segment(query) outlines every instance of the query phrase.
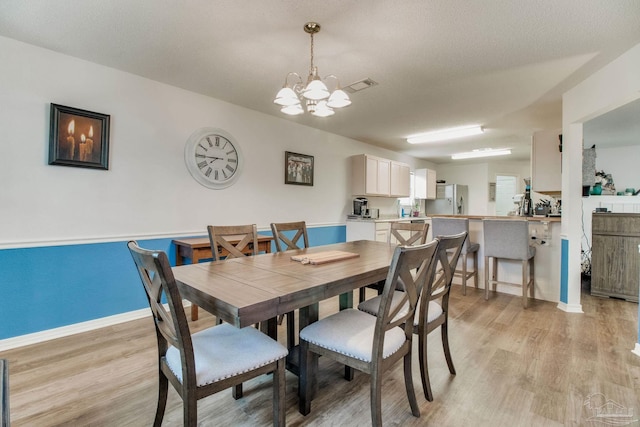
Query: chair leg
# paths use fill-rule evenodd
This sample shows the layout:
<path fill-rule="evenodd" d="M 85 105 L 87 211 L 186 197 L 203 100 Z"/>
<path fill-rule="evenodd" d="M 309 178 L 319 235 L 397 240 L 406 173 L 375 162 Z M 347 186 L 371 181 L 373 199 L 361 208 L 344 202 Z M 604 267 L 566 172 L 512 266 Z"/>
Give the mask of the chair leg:
<path fill-rule="evenodd" d="M 427 348 L 427 339 L 426 332 L 420 331 L 419 334 L 419 363 L 421 376 L 421 380 L 425 397 L 425 399 L 429 401 L 433 401 L 433 394 L 431 389 L 428 371 Z"/>
<path fill-rule="evenodd" d="M 441 326 L 441 334 L 443 346 L 445 357 L 449 370 L 452 375 L 456 375 L 456 371 L 452 359 L 449 345 L 448 336 L 448 316 L 445 321 Z"/>
<path fill-rule="evenodd" d="M 191 306 L 191 320 L 194 321 L 198 320 L 199 315 L 198 314 L 198 305 L 192 303 Z"/>
<path fill-rule="evenodd" d="M 461 255 L 462 265 L 462 293 L 465 297 L 466 296 L 466 292 L 467 272 L 467 254 L 465 253 Z"/>
<path fill-rule="evenodd" d="M 307 342 L 301 339 L 300 346 L 299 375 L 298 379 L 299 401 L 299 412 L 303 415 L 307 416 L 310 412 L 312 391 L 311 386 L 312 379 L 311 375 L 316 373 L 309 372 L 311 367 L 311 359 L 312 355 L 309 351 Z"/>
<path fill-rule="evenodd" d="M 237 400 L 243 397 L 243 390 L 242 383 L 235 385 L 232 388 L 232 395 L 235 400 Z"/>
<path fill-rule="evenodd" d="M 359 302 L 362 303 L 366 298 L 366 287 L 363 287 L 359 288 Z"/>
<path fill-rule="evenodd" d="M 473 274 L 474 282 L 474 286 L 477 290 L 478 286 L 478 251 L 473 252 L 473 266 L 474 270 Z"/>
<path fill-rule="evenodd" d="M 191 393 L 186 393 L 183 397 L 183 423 L 184 427 L 197 427 L 197 398 L 194 391 Z"/>
<path fill-rule="evenodd" d="M 382 427 L 381 402 L 381 373 L 379 369 L 378 369 L 371 372 L 370 385 L 370 406 L 372 422 L 372 427 Z"/>
<path fill-rule="evenodd" d="M 273 418 L 274 426 L 280 426 L 284 427 L 286 425 L 285 388 L 286 383 L 285 380 L 285 358 L 278 360 L 276 365 L 276 369 L 273 374 Z"/>
<path fill-rule="evenodd" d="M 498 272 L 498 258 L 493 256 L 492 261 L 493 267 L 492 276 L 493 292 L 497 292 Z"/>
<path fill-rule="evenodd" d="M 529 268 L 530 276 L 530 295 L 533 300 L 535 296 L 535 258 L 531 258 L 530 261 L 530 270 Z"/>
<path fill-rule="evenodd" d="M 526 309 L 528 306 L 528 283 L 529 285 L 527 270 L 528 264 L 528 260 L 523 260 L 522 263 L 522 299 L 523 307 Z"/>
<path fill-rule="evenodd" d="M 489 270 L 489 257 L 484 256 L 484 276 L 485 296 L 485 300 L 488 300 L 489 296 L 489 288 L 490 284 L 489 277 L 490 277 Z"/>
<path fill-rule="evenodd" d="M 420 417 L 420 411 L 417 402 L 413 383 L 412 372 L 412 354 L 410 350 L 404 357 L 404 366 L 405 386 L 412 413 L 416 417 Z"/>
<path fill-rule="evenodd" d="M 154 423 L 154 427 L 161 427 L 164 414 L 166 407 L 168 392 L 168 378 L 161 373 L 159 380 L 159 384 L 158 399 L 156 413 Z"/>

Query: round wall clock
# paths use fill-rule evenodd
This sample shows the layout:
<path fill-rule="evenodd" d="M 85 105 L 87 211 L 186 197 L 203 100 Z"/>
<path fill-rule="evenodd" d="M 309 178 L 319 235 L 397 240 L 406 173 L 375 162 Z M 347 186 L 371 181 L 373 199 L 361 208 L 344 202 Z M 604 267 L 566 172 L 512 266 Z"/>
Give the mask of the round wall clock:
<path fill-rule="evenodd" d="M 231 135 L 223 130 L 214 128 L 201 128 L 193 133 L 186 142 L 184 154 L 187 168 L 194 179 L 204 186 L 213 189 L 222 189 L 230 186 L 236 182 L 241 173 L 244 162 L 240 146 Z"/>

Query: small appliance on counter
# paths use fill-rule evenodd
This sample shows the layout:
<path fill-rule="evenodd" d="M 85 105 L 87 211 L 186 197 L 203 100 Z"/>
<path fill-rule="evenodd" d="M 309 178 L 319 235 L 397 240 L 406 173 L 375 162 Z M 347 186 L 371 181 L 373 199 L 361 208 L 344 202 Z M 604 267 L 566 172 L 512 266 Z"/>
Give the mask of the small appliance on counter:
<path fill-rule="evenodd" d="M 359 217 L 364 217 L 369 215 L 368 208 L 368 199 L 363 197 L 358 197 L 353 199 L 353 215 Z"/>

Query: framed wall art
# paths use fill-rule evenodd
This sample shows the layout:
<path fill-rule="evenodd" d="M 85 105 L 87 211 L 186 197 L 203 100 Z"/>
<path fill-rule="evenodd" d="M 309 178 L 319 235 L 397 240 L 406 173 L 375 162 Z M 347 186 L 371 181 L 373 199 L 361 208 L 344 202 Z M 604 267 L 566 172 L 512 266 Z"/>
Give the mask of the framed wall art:
<path fill-rule="evenodd" d="M 314 178 L 314 158 L 313 156 L 285 151 L 285 184 L 313 186 Z"/>
<path fill-rule="evenodd" d="M 108 170 L 109 140 L 109 131 L 110 119 L 109 115 L 64 106 L 52 103 L 50 114 L 49 157 L 49 164 L 102 169 Z"/>

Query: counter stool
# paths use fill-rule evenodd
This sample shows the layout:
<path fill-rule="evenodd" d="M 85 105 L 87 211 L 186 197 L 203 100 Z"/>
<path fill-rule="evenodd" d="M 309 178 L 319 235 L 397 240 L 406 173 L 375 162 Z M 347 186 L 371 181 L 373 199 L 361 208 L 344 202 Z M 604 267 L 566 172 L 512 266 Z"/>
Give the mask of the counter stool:
<path fill-rule="evenodd" d="M 474 287 L 478 289 L 478 256 L 479 244 L 475 242 L 471 242 L 469 231 L 469 220 L 465 218 L 456 218 L 434 217 L 432 220 L 432 235 L 434 239 L 438 236 L 453 235 L 466 231 L 469 237 L 465 240 L 460 257 L 462 264 L 460 271 L 456 268 L 455 275 L 461 277 L 463 295 L 466 295 L 466 286 L 468 278 L 473 277 Z M 473 271 L 467 271 L 467 256 L 472 254 L 473 260 Z"/>
<path fill-rule="evenodd" d="M 530 297 L 534 299 L 534 263 L 535 247 L 530 245 L 528 220 L 510 220 L 484 219 L 483 223 L 484 233 L 484 255 L 485 265 L 484 269 L 485 285 L 485 300 L 489 298 L 489 286 L 492 285 L 495 293 L 498 283 L 513 286 L 522 286 L 523 307 L 528 308 L 527 288 L 530 292 Z M 517 260 L 522 261 L 522 284 L 499 281 L 497 272 L 498 259 Z M 492 257 L 492 273 L 490 276 L 489 261 Z M 527 265 L 529 265 L 529 273 L 527 279 Z"/>

